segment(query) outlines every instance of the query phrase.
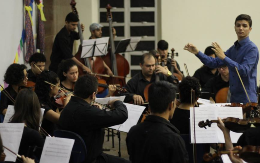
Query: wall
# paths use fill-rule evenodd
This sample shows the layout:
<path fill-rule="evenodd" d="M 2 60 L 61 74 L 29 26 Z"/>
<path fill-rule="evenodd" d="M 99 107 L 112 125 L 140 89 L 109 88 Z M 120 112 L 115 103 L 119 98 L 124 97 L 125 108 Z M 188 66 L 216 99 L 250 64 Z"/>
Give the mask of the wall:
<path fill-rule="evenodd" d="M 185 44 L 192 43 L 197 46 L 198 49 L 204 52 L 205 48 L 213 42 L 218 42 L 222 48 L 224 50 L 228 49 L 237 39 L 234 29 L 234 22 L 236 17 L 240 14 L 249 14 L 253 21 L 252 30 L 250 34 L 250 38 L 260 49 L 260 24 L 259 20 L 260 11 L 257 6 L 260 6 L 260 1 L 258 0 L 245 1 L 241 0 L 228 0 L 230 1 L 222 0 L 215 1 L 209 0 L 198 0 L 194 1 L 190 0 L 161 0 L 161 39 L 166 39 L 169 43 L 169 49 L 174 47 L 180 56 L 176 58 L 180 65 L 182 70 L 184 70 L 183 64 L 186 63 L 188 67 L 190 75 L 193 75 L 196 69 L 200 67 L 203 64 L 192 54 L 183 50 Z M 258 68 L 258 73 L 259 72 L 259 65 Z"/>

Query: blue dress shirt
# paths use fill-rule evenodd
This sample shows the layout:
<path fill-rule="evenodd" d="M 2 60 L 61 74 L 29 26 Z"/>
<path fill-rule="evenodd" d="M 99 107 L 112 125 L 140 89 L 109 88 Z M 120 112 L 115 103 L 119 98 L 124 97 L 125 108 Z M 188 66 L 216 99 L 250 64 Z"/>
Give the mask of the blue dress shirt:
<path fill-rule="evenodd" d="M 200 52 L 196 55 L 205 65 L 212 68 L 216 68 L 223 65 L 227 65 L 229 69 L 229 78 L 231 97 L 231 102 L 247 103 L 249 102 L 245 92 L 236 71 L 235 67 L 237 67 L 239 73 L 243 82 L 251 102 L 257 102 L 257 66 L 259 58 L 259 52 L 257 46 L 247 37 L 240 41 L 236 41 L 233 46 L 228 49 L 225 53 L 226 57 L 222 60 L 218 58 L 213 58 L 206 55 Z"/>

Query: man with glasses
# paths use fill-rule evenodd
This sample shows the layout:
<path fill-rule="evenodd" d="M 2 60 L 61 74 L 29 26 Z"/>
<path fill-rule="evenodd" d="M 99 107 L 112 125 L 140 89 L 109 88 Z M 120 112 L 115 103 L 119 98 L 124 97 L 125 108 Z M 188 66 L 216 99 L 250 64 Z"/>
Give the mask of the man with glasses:
<path fill-rule="evenodd" d="M 214 50 L 218 58 L 212 58 L 205 55 L 201 52 L 192 44 L 188 43 L 184 48 L 186 50 L 194 54 L 206 65 L 213 68 L 221 66 L 226 64 L 229 70 L 229 82 L 231 97 L 231 101 L 229 102 L 244 103 L 252 102 L 257 103 L 257 68 L 259 57 L 259 52 L 257 47 L 249 38 L 249 34 L 252 29 L 252 21 L 250 16 L 245 14 L 241 14 L 236 18 L 235 23 L 235 31 L 237 35 L 238 40 L 224 53 L 218 43 L 214 42 L 212 44 L 213 48 L 211 49 Z M 243 84 L 249 97 L 248 99 L 243 87 Z M 243 82 L 242 84 L 240 80 L 239 73 Z"/>

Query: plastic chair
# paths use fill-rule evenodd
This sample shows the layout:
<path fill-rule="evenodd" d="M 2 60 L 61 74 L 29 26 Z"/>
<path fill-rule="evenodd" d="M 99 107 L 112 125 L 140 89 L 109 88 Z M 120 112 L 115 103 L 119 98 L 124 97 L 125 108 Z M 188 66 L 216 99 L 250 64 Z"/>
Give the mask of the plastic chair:
<path fill-rule="evenodd" d="M 77 163 L 81 163 L 85 161 L 87 156 L 87 149 L 84 141 L 81 136 L 73 132 L 64 130 L 58 130 L 54 131 L 54 137 L 66 138 L 73 139 L 75 140 L 71 155 L 70 162 Z"/>

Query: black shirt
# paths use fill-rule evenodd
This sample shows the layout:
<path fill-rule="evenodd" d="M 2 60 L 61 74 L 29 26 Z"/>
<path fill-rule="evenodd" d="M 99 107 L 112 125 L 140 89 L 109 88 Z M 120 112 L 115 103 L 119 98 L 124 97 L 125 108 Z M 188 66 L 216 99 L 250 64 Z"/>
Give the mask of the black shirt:
<path fill-rule="evenodd" d="M 104 129 L 102 128 L 108 127 L 119 124 L 122 124 L 128 118 L 128 114 L 126 106 L 120 101 L 116 101 L 114 104 L 115 108 L 114 110 L 110 111 L 101 110 L 96 107 L 92 106 L 84 100 L 77 97 L 73 96 L 69 102 L 61 113 L 59 121 L 59 124 L 62 129 L 74 132 L 78 134 L 82 137 L 85 142 L 87 149 L 87 155 L 86 162 L 90 163 L 96 159 L 102 154 L 102 148 L 104 140 Z"/>
<path fill-rule="evenodd" d="M 180 132 L 180 134 L 190 134 L 190 110 L 180 109 L 181 108 L 176 108 L 174 113 L 173 116 L 173 117 L 170 121 Z"/>
<path fill-rule="evenodd" d="M 150 82 L 146 80 L 141 71 L 140 72 L 130 79 L 127 83 L 125 87 L 128 93 L 129 94 L 126 94 L 125 102 L 131 102 L 133 100 L 133 96 L 134 94 L 141 95 L 144 100 L 145 100 L 144 95 L 144 90 L 147 85 L 152 83 L 155 82 L 155 74 L 153 74 L 153 75 Z M 160 73 L 159 76 L 160 80 L 165 80 L 169 82 L 174 84 L 178 83 L 178 79 L 174 76 L 171 76 L 167 77 L 164 75 Z"/>
<path fill-rule="evenodd" d="M 188 154 L 185 148 L 185 144 L 179 133 L 178 129 L 175 128 L 170 122 L 163 118 L 158 116 L 149 115 L 144 122 L 132 127 L 127 135 L 126 141 L 128 153 L 130 157 L 129 158 L 132 163 L 183 163 L 188 162 Z"/>
<path fill-rule="evenodd" d="M 245 131 L 240 137 L 237 143 L 237 145 L 244 147 L 245 146 L 249 145 L 256 146 L 260 146 L 260 128 L 258 127 L 254 128 L 251 128 Z"/>
<path fill-rule="evenodd" d="M 28 156 L 28 151 L 30 146 L 31 147 L 33 148 L 35 146 L 42 148 L 44 145 L 45 140 L 44 139 L 40 134 L 39 132 L 35 130 L 28 127 L 24 127 L 24 129 L 18 153 L 21 155 Z M 38 158 L 40 158 L 41 154 L 37 154 Z"/>
<path fill-rule="evenodd" d="M 78 40 L 79 39 L 79 35 L 77 32 L 73 31 L 72 31 L 69 33 L 65 26 L 59 31 L 59 32 L 56 36 L 53 44 L 52 53 L 50 59 L 51 63 L 49 69 L 49 70 L 53 71 L 57 73 L 58 69 L 58 66 L 62 60 L 69 59 L 73 57 L 72 53 L 74 40 Z"/>
<path fill-rule="evenodd" d="M 207 81 L 210 79 L 217 76 L 218 75 L 218 71 L 215 72 L 215 74 L 212 73 L 210 68 L 206 66 L 202 66 L 202 67 L 195 71 L 194 75 L 192 76 L 198 79 L 200 83 L 202 89 L 203 87 L 204 89 L 204 85 L 208 82 Z"/>
<path fill-rule="evenodd" d="M 2 92 L 4 91 L 1 91 L 0 106 L 0 114 L 2 114 L 3 110 L 6 109 L 7 109 L 8 105 L 14 105 L 14 103 L 7 97 L 9 96 L 4 95 L 6 94 Z M 17 93 L 10 84 L 5 90 L 6 90 L 15 101 L 17 94 Z"/>
<path fill-rule="evenodd" d="M 65 89 L 70 92 L 73 92 L 75 90 L 71 89 L 70 89 L 66 87 L 61 83 L 63 82 L 60 82 L 60 87 Z"/>
<path fill-rule="evenodd" d="M 28 81 L 32 81 L 32 82 L 36 83 L 37 78 L 35 74 L 33 73 L 31 69 L 30 68 L 27 72 L 28 77 Z"/>
<path fill-rule="evenodd" d="M 209 81 L 205 84 L 203 90 L 202 88 L 202 92 L 209 92 L 210 96 L 215 100 L 215 97 L 218 91 L 223 88 L 225 87 L 229 87 L 229 82 L 226 82 L 222 79 L 220 73 L 219 75 L 208 80 Z M 204 98 L 203 95 L 200 97 Z M 209 97 L 205 98 L 208 99 L 208 98 Z"/>
<path fill-rule="evenodd" d="M 41 127 L 45 130 L 48 134 L 53 135 L 53 132 L 57 129 L 57 125 L 50 121 L 45 118 L 43 118 L 42 125 Z M 48 111 L 53 110 L 55 112 L 56 112 L 55 109 L 56 107 L 50 102 L 48 102 L 40 101 L 41 105 L 41 107 L 45 109 L 44 113 L 44 117 L 45 115 Z"/>

